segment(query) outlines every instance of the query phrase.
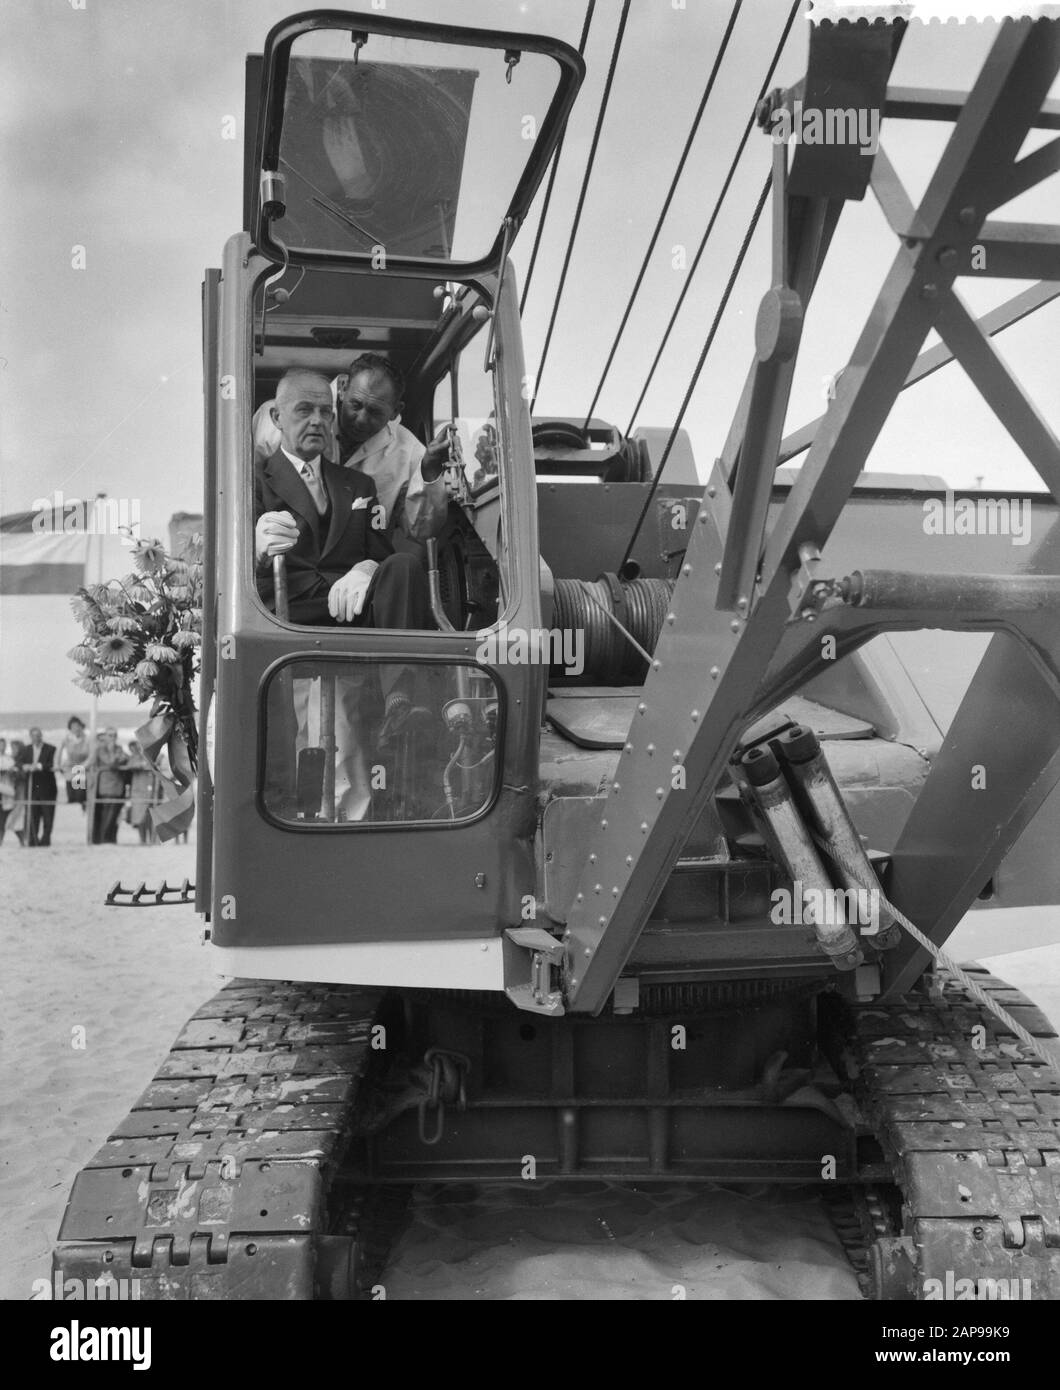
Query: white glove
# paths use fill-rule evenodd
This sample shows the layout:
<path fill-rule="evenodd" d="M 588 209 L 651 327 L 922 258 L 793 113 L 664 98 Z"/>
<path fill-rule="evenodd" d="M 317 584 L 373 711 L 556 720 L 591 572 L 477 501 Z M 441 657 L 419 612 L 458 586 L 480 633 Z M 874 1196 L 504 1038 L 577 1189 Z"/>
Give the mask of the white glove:
<path fill-rule="evenodd" d="M 295 545 L 298 539 L 298 527 L 294 516 L 288 511 L 278 512 L 264 512 L 259 518 L 255 527 L 255 540 L 256 558 L 260 561 L 266 557 L 285 553 Z"/>
<path fill-rule="evenodd" d="M 329 592 L 328 601 L 329 613 L 338 621 L 349 622 L 363 611 L 367 592 L 374 574 L 378 566 L 375 561 L 365 560 L 356 565 L 345 575 L 333 584 Z"/>

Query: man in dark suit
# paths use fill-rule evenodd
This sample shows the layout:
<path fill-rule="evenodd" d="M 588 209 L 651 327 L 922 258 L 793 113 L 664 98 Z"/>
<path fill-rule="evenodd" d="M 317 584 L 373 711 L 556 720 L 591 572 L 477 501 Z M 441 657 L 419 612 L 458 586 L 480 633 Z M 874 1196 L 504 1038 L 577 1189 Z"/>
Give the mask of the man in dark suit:
<path fill-rule="evenodd" d="M 255 551 L 258 591 L 270 608 L 275 608 L 273 556 L 285 556 L 289 620 L 300 624 L 408 629 L 427 628 L 428 599 L 425 573 L 414 555 L 395 552 L 386 535 L 386 514 L 377 500 L 375 482 L 363 473 L 334 465 L 324 457 L 334 412 L 330 383 L 321 374 L 299 369 L 289 371 L 278 384 L 271 415 L 281 434 L 281 445 L 267 460 L 255 462 Z M 384 747 L 425 717 L 413 700 L 413 669 L 407 666 L 385 665 L 380 673 L 385 712 L 378 742 Z M 352 729 L 360 684 L 346 681 L 342 704 Z M 304 729 L 304 694 L 295 689 L 295 713 L 300 730 Z M 340 763 L 344 755 L 340 730 Z"/>
<path fill-rule="evenodd" d="M 49 846 L 57 796 L 57 785 L 54 770 L 55 746 L 45 742 L 40 727 L 34 727 L 29 730 L 30 744 L 19 751 L 16 760 L 17 766 L 26 774 L 27 818 L 27 846 Z"/>

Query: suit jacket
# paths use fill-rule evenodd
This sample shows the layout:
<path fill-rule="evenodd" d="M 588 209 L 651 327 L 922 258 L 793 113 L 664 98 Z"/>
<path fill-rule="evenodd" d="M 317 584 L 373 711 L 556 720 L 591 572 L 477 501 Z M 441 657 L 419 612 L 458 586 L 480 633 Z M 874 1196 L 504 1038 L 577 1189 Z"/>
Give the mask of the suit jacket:
<path fill-rule="evenodd" d="M 322 457 L 320 461 L 321 475 L 331 503 L 330 523 L 326 527 L 301 476 L 280 449 L 265 460 L 255 462 L 255 523 L 265 511 L 291 511 L 298 524 L 298 541 L 285 555 L 290 619 L 295 622 L 316 625 L 334 625 L 328 610 L 328 596 L 331 586 L 359 562 L 369 559 L 381 562 L 395 552 L 385 533 L 371 524 L 381 514 L 373 479 L 354 470 L 341 468 Z M 272 609 L 275 600 L 272 556 L 257 563 L 257 585 L 262 598 Z"/>
<path fill-rule="evenodd" d="M 28 799 L 40 801 L 54 801 L 57 797 L 57 785 L 54 770 L 55 746 L 45 742 L 41 746 L 39 754 L 29 744 L 17 754 L 16 765 L 24 770 L 31 764 L 39 760 L 43 770 L 35 773 L 27 773 L 27 786 L 26 795 Z"/>

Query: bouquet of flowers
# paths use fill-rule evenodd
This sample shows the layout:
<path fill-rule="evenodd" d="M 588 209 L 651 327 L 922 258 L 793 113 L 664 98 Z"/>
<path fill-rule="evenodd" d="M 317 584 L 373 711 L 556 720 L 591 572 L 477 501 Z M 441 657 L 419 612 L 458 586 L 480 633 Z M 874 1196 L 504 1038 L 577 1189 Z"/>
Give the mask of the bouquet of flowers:
<path fill-rule="evenodd" d="M 163 716 L 186 748 L 192 772 L 197 762 L 196 712 L 192 684 L 199 667 L 202 632 L 202 537 L 192 537 L 179 557 L 170 557 L 159 540 L 146 540 L 133 536 L 129 528 L 123 528 L 132 543 L 133 572 L 116 581 L 79 588 L 71 604 L 84 629 L 84 639 L 68 654 L 81 670 L 74 683 L 93 696 L 112 691 L 132 692 L 143 702 L 152 701 L 151 716 Z"/>

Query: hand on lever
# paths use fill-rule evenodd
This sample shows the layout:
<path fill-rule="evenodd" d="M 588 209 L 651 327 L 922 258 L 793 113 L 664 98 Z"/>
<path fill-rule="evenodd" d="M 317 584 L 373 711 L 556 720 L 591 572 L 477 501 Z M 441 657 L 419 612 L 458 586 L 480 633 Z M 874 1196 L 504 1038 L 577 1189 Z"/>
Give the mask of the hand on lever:
<path fill-rule="evenodd" d="M 278 512 L 264 512 L 259 518 L 255 527 L 255 542 L 256 558 L 260 561 L 266 558 L 284 553 L 292 548 L 298 540 L 298 527 L 294 516 L 288 511 Z"/>

